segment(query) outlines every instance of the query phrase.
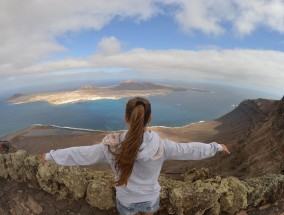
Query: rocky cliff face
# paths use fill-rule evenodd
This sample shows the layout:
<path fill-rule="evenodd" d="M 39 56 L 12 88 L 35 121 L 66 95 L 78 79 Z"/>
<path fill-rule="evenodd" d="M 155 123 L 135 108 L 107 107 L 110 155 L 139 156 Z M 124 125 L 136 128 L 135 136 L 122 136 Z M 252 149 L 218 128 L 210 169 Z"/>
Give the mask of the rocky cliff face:
<path fill-rule="evenodd" d="M 222 155 L 188 164 L 188 168 L 198 168 L 205 167 L 210 168 L 215 172 L 224 176 L 232 175 L 237 177 L 246 178 L 260 176 L 267 173 L 280 174 L 284 172 L 284 99 L 280 100 L 268 100 L 264 99 L 248 100 L 243 101 L 235 110 L 214 121 L 221 123 L 215 127 L 216 134 L 209 136 L 204 142 L 211 142 L 215 141 L 219 143 L 223 143 L 227 145 L 232 153 L 230 156 Z"/>
<path fill-rule="evenodd" d="M 272 106 L 268 110 L 266 116 L 258 123 L 254 127 L 250 129 L 247 135 L 238 142 L 238 146 L 235 152 L 235 159 L 239 164 L 235 171 L 238 175 L 242 175 L 246 177 L 253 177 L 262 175 L 266 173 L 284 173 L 284 105 L 284 99 L 278 101 L 274 101 Z"/>
<path fill-rule="evenodd" d="M 0 154 L 0 176 L 1 180 L 0 193 L 0 210 L 1 214 L 85 214 L 97 212 L 94 214 L 117 214 L 115 207 L 115 195 L 114 188 L 110 185 L 114 175 L 108 171 L 103 172 L 77 167 L 65 167 L 59 166 L 51 162 L 47 162 L 43 164 L 39 163 L 40 157 L 35 155 L 30 155 L 24 151 L 20 150 L 16 152 L 5 154 Z M 162 175 L 159 179 L 162 188 L 161 193 L 161 209 L 160 214 L 208 214 L 215 215 L 224 213 L 229 214 L 244 213 L 245 209 L 247 214 L 269 214 L 266 209 L 277 211 L 284 210 L 282 201 L 284 197 L 284 175 L 276 174 L 265 175 L 261 177 L 243 180 L 233 177 L 229 177 L 223 178 L 219 176 L 211 178 L 209 171 L 205 169 L 193 170 L 187 173 L 179 180 L 172 180 Z M 21 182 L 27 189 L 39 189 L 53 195 L 53 204 L 51 198 L 46 197 L 44 193 L 38 192 L 34 195 L 28 195 L 31 191 L 18 192 L 14 190 L 7 190 L 13 181 L 18 183 L 14 187 L 18 187 Z M 15 193 L 14 199 L 11 203 L 9 194 Z M 275 208 L 268 204 L 281 203 Z M 63 206 L 58 204 L 58 202 L 62 202 Z M 81 209 L 85 206 L 85 212 Z M 8 187 L 4 186 L 5 182 Z M 61 209 L 65 207 L 65 211 Z"/>

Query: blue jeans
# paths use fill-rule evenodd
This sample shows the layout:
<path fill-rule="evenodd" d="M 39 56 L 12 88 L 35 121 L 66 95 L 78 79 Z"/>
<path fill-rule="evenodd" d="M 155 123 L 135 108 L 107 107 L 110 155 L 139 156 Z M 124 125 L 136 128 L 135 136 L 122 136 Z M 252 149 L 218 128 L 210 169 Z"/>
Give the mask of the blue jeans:
<path fill-rule="evenodd" d="M 159 208 L 160 199 L 158 196 L 158 198 L 156 201 L 152 202 L 149 201 L 136 203 L 126 204 L 121 203 L 116 197 L 116 203 L 117 209 L 121 215 L 133 215 L 139 212 L 156 212 Z"/>

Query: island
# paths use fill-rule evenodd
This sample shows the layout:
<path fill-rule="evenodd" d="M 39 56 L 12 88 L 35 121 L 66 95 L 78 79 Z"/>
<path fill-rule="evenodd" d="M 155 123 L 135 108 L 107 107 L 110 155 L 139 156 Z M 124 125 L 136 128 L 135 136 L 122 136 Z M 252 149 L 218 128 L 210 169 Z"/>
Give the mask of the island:
<path fill-rule="evenodd" d="M 50 92 L 37 93 L 27 94 L 14 94 L 9 100 L 10 103 L 15 104 L 21 104 L 25 103 L 41 101 L 45 101 L 51 104 L 56 105 L 71 103 L 83 102 L 87 101 L 105 99 L 118 99 L 137 96 L 146 97 L 154 95 L 166 95 L 173 92 L 182 91 L 189 91 L 210 92 L 202 89 L 192 88 L 178 87 L 174 87 L 145 82 L 126 81 L 119 84 L 119 85 L 104 87 L 88 86 L 84 86 L 77 90 L 70 91 Z"/>

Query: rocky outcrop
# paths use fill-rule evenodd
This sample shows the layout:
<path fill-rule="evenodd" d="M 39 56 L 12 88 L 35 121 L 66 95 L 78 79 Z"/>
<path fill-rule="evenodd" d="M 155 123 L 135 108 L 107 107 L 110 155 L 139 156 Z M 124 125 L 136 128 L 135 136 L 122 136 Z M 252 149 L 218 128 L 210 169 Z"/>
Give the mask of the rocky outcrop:
<path fill-rule="evenodd" d="M 159 178 L 161 186 L 161 214 L 180 214 L 209 214 L 213 215 L 222 213 L 229 214 L 235 214 L 242 210 L 246 210 L 257 207 L 282 201 L 284 197 L 284 175 L 266 175 L 261 177 L 242 180 L 234 177 L 229 177 L 223 178 L 219 176 L 210 179 L 210 172 L 206 169 L 201 170 L 192 170 L 191 172 L 184 174 L 180 180 L 174 180 L 162 175 Z M 105 215 L 110 211 L 115 215 L 115 192 L 112 185 L 113 173 L 106 171 L 95 171 L 88 169 L 77 167 L 67 167 L 59 166 L 51 162 L 46 162 L 40 165 L 40 157 L 36 155 L 30 155 L 24 151 L 20 150 L 16 152 L 5 154 L 0 154 L 0 174 L 1 180 L 10 180 L 20 182 L 25 182 L 34 188 L 39 188 L 47 193 L 51 194 L 59 201 L 66 199 L 73 199 L 77 201 L 86 202 L 92 207 L 105 211 Z M 30 197 L 23 199 L 19 198 L 16 204 L 23 210 L 27 210 L 29 214 L 41 214 L 46 208 Z M 5 195 L 0 190 L 0 199 Z M 6 211 L 1 206 L 0 210 Z M 15 214 L 10 208 L 10 213 Z"/>

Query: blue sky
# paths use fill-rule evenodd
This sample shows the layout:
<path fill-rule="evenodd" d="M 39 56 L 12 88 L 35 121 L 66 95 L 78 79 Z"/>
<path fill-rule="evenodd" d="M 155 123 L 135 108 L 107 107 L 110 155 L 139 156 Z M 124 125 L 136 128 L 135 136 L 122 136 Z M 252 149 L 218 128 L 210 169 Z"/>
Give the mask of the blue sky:
<path fill-rule="evenodd" d="M 0 26 L 1 30 L 0 41 L 0 83 L 3 88 L 27 86 L 29 81 L 41 83 L 49 84 L 53 86 L 55 77 L 61 83 L 79 79 L 93 80 L 108 79 L 136 79 L 140 78 L 157 80 L 162 79 L 182 80 L 218 83 L 229 83 L 233 85 L 265 90 L 283 95 L 284 89 L 284 0 L 252 0 L 248 1 L 236 0 L 223 1 L 219 0 L 125 0 L 121 1 L 77 0 L 40 1 L 32 0 L 24 1 L 10 0 L 2 0 L 0 10 Z"/>
<path fill-rule="evenodd" d="M 272 50 L 284 51 L 284 34 L 264 28 L 257 29 L 256 31 L 251 34 L 244 37 L 240 37 L 234 33 L 230 26 L 226 26 L 227 31 L 224 35 L 218 36 L 210 35 L 206 35 L 198 31 L 191 34 L 184 33 L 179 28 L 178 24 L 170 17 L 166 15 L 160 15 L 148 21 L 137 23 L 129 19 L 123 20 L 115 20 L 100 30 L 86 30 L 79 33 L 67 33 L 57 39 L 58 42 L 68 48 L 68 52 L 55 56 L 59 58 L 70 56 L 85 57 L 93 54 L 96 50 L 97 43 L 104 37 L 113 36 L 119 39 L 123 44 L 122 51 L 128 51 L 134 48 L 140 48 L 156 50 L 176 49 L 189 50 L 196 50 L 212 48 L 229 49 L 249 49 Z"/>

